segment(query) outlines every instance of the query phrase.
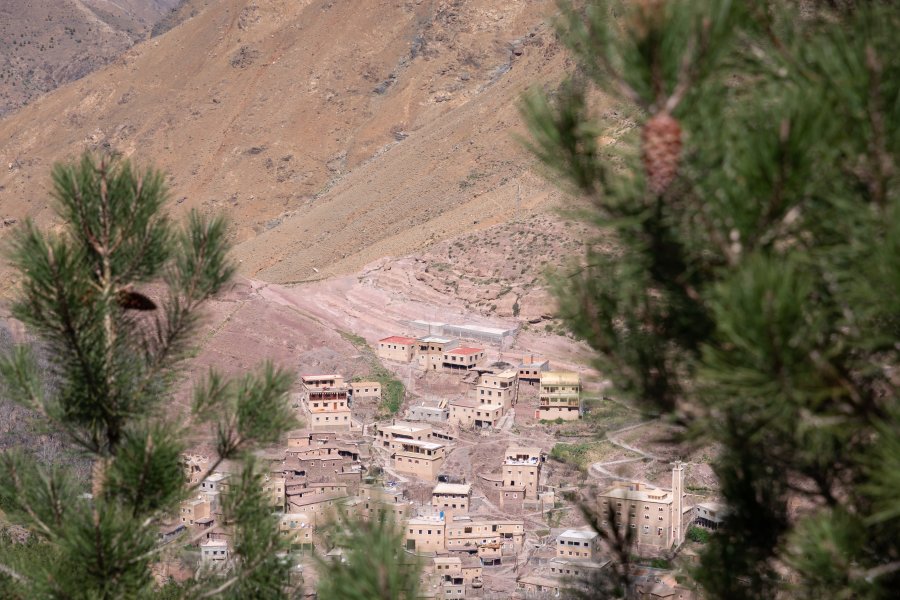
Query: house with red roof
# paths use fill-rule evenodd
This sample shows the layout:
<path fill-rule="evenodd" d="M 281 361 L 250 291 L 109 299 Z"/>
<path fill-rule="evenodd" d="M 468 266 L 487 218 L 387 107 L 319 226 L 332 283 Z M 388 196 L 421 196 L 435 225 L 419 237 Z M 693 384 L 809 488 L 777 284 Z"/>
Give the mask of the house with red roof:
<path fill-rule="evenodd" d="M 417 342 L 416 338 L 400 336 L 391 336 L 378 341 L 377 354 L 379 358 L 400 362 L 408 363 L 413 359 Z"/>
<path fill-rule="evenodd" d="M 442 369 L 446 372 L 453 372 L 468 371 L 473 369 L 483 362 L 485 357 L 485 352 L 483 348 L 467 347 L 459 347 L 444 351 L 442 358 Z"/>

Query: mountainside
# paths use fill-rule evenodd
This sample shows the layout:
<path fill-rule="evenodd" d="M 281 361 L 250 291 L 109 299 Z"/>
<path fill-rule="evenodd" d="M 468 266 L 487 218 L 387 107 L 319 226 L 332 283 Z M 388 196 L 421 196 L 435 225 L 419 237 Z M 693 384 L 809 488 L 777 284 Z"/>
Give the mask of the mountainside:
<path fill-rule="evenodd" d="M 555 9 L 553 0 L 430 0 L 341 2 L 333 0 L 225 0 L 194 6 L 195 15 L 162 35 L 135 46 L 102 70 L 58 89 L 0 121 L 0 216 L 7 224 L 27 216 L 48 225 L 49 166 L 87 149 L 115 151 L 170 172 L 173 210 L 226 211 L 232 218 L 242 272 L 268 281 L 291 282 L 355 271 L 379 257 L 407 255 L 442 240 L 555 205 L 558 193 L 530 171 L 533 162 L 513 135 L 522 131 L 516 105 L 520 94 L 531 84 L 555 86 L 563 74 L 566 59 L 547 21 Z"/>
<path fill-rule="evenodd" d="M 182 0 L 4 0 L 0 5 L 0 117 L 62 84 L 82 77 L 115 58 L 137 41 L 147 36 L 158 22 L 181 4 Z"/>

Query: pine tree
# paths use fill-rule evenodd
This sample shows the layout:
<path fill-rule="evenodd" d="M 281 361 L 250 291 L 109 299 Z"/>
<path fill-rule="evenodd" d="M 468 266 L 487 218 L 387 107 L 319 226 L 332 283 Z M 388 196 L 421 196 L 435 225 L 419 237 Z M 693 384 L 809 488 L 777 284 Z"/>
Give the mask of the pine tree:
<path fill-rule="evenodd" d="M 28 346 L 18 347 L 0 361 L 5 393 L 63 432 L 71 444 L 94 461 L 93 495 L 85 497 L 85 486 L 63 467 L 41 467 L 32 456 L 19 452 L 0 453 L 0 505 L 7 515 L 28 528 L 39 551 L 2 551 L 0 561 L 0 589 L 12 598 L 79 598 L 102 599 L 158 597 L 288 598 L 289 566 L 279 557 L 284 545 L 261 489 L 259 471 L 248 461 L 224 503 L 224 518 L 234 533 L 232 569 L 204 574 L 186 585 L 158 587 L 150 570 L 166 550 L 157 543 L 157 524 L 196 489 L 185 485 L 181 460 L 189 428 L 209 427 L 213 432 L 219 460 L 246 458 L 254 448 L 275 442 L 295 421 L 286 399 L 292 377 L 267 363 L 255 373 L 231 380 L 213 372 L 195 388 L 190 414 L 180 415 L 168 408 L 186 360 L 193 353 L 203 303 L 223 288 L 235 271 L 227 257 L 226 225 L 222 218 L 205 219 L 193 212 L 179 228 L 163 212 L 167 195 L 162 174 L 152 169 L 137 171 L 126 161 L 85 156 L 77 164 L 59 165 L 52 170 L 57 212 L 63 225 L 61 233 L 44 233 L 32 221 L 24 224 L 12 244 L 11 261 L 22 277 L 12 314 L 28 327 L 45 351 L 55 385 L 49 390 Z"/>
<path fill-rule="evenodd" d="M 896 163 L 900 148 L 900 58 L 894 42 L 900 21 L 900 8 L 889 2 L 765 2 L 652 0 L 564 2 L 559 34 L 578 62 L 574 74 L 555 91 L 534 91 L 522 103 L 535 153 L 556 179 L 587 202 L 578 208 L 596 227 L 597 240 L 580 265 L 558 280 L 560 309 L 572 330 L 596 350 L 598 367 L 619 392 L 668 417 L 686 442 L 717 444 L 714 468 L 728 509 L 723 529 L 711 537 L 695 576 L 710 597 L 731 599 L 788 596 L 816 598 L 893 598 L 900 583 L 900 411 L 897 400 L 900 314 L 900 212 Z M 623 124 L 603 121 L 594 111 L 600 90 L 635 124 L 612 149 L 599 145 L 598 135 Z"/>
<path fill-rule="evenodd" d="M 331 527 L 331 542 L 343 553 L 338 560 L 319 557 L 318 566 L 323 578 L 317 588 L 317 597 L 323 600 L 413 600 L 419 597 L 420 566 L 416 555 L 407 555 L 402 551 L 403 533 L 394 521 L 392 513 L 385 509 L 376 509 L 369 520 L 358 520 L 342 510 Z"/>

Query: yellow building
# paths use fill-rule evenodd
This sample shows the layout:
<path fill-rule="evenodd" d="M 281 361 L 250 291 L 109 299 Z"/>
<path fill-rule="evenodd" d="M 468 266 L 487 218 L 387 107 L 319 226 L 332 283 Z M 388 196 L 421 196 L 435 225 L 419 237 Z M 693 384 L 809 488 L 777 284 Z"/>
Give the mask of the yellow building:
<path fill-rule="evenodd" d="M 445 522 L 443 518 L 437 517 L 416 517 L 409 520 L 405 527 L 405 546 L 407 550 L 415 551 L 420 553 L 435 552 L 441 552 L 445 550 Z"/>
<path fill-rule="evenodd" d="M 282 536 L 290 539 L 290 544 L 306 549 L 311 549 L 313 546 L 313 525 L 309 516 L 305 513 L 286 513 L 280 516 L 279 525 L 279 531 Z"/>
<path fill-rule="evenodd" d="M 285 498 L 285 477 L 278 475 L 264 474 L 262 485 L 264 494 L 269 498 L 269 505 L 280 510 L 284 510 Z"/>
<path fill-rule="evenodd" d="M 467 484 L 454 484 L 441 482 L 437 484 L 433 489 L 431 506 L 436 510 L 441 511 L 448 516 L 454 514 L 464 514 L 468 512 L 471 498 L 471 485 Z"/>
<path fill-rule="evenodd" d="M 540 374 L 540 386 L 539 407 L 536 416 L 541 420 L 553 420 L 560 419 L 568 421 L 580 419 L 582 414 L 581 397 L 581 384 L 579 375 L 573 372 L 555 371 L 547 371 Z"/>
<path fill-rule="evenodd" d="M 345 384 L 342 376 L 333 374 L 331 375 L 308 375 L 300 378 L 303 386 L 302 401 L 304 416 L 308 428 L 313 429 L 349 430 L 352 426 L 350 405 L 348 401 L 349 389 Z"/>
<path fill-rule="evenodd" d="M 394 450 L 400 448 L 402 443 L 408 441 L 427 441 L 431 440 L 433 433 L 433 428 L 430 424 L 413 423 L 401 421 L 395 421 L 389 425 L 375 425 L 375 433 L 376 445 L 383 448 Z"/>
<path fill-rule="evenodd" d="M 572 560 L 585 560 L 594 561 L 598 557 L 599 547 L 599 536 L 596 531 L 571 529 L 563 532 L 557 537 L 556 548 L 556 557 Z"/>
<path fill-rule="evenodd" d="M 634 541 L 638 551 L 644 554 L 652 554 L 668 550 L 683 543 L 686 528 L 690 525 L 694 514 L 693 507 L 684 507 L 683 480 L 683 464 L 677 461 L 672 468 L 672 491 L 665 490 L 639 483 L 617 485 L 599 495 L 601 514 L 606 515 L 610 509 L 614 511 L 619 528 L 631 527 L 634 534 Z M 601 526 L 607 528 L 613 527 L 607 520 L 602 520 Z"/>
<path fill-rule="evenodd" d="M 471 370 L 478 366 L 484 360 L 485 356 L 484 349 L 472 347 L 460 347 L 444 351 L 441 358 L 441 367 L 444 372 L 463 372 Z"/>
<path fill-rule="evenodd" d="M 536 499 L 540 488 L 540 478 L 542 466 L 545 460 L 545 454 L 540 447 L 528 447 L 512 446 L 506 449 L 502 469 L 503 487 L 511 489 L 523 489 L 524 497 L 530 499 Z"/>
<path fill-rule="evenodd" d="M 485 373 L 480 376 L 478 382 L 475 387 L 475 398 L 482 404 L 502 404 L 505 410 L 509 409 L 514 405 L 516 397 L 516 386 L 518 375 L 518 371 L 510 369 L 497 373 Z"/>
<path fill-rule="evenodd" d="M 412 360 L 416 352 L 417 340 L 414 338 L 399 336 L 391 336 L 378 341 L 377 352 L 378 357 L 383 359 L 407 363 Z"/>
<path fill-rule="evenodd" d="M 449 338 L 429 335 L 417 339 L 416 352 L 416 358 L 419 368 L 428 371 L 435 371 L 441 368 L 444 354 L 454 348 L 458 345 L 457 341 Z"/>
<path fill-rule="evenodd" d="M 412 440 L 406 440 L 400 443 L 400 447 L 394 453 L 394 469 L 399 472 L 408 473 L 420 478 L 428 480 L 435 480 L 443 467 L 445 455 L 445 445 L 432 442 Z"/>
<path fill-rule="evenodd" d="M 370 399 L 380 400 L 382 396 L 382 390 L 381 383 L 377 381 L 360 381 L 358 382 L 351 382 L 349 386 L 351 394 L 353 400 Z"/>

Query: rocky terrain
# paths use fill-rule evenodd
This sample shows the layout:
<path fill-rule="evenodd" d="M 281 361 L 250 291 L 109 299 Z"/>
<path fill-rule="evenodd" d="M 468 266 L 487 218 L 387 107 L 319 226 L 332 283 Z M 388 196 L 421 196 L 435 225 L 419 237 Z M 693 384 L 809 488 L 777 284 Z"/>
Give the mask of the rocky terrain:
<path fill-rule="evenodd" d="M 0 118 L 58 86 L 81 78 L 113 60 L 136 42 L 149 36 L 157 25 L 179 7 L 183 0 L 4 0 L 0 5 Z"/>
<path fill-rule="evenodd" d="M 225 211 L 232 217 L 236 251 L 244 275 L 268 281 L 287 283 L 353 273 L 380 258 L 413 255 L 437 243 L 498 224 L 547 212 L 561 203 L 561 194 L 534 172 L 534 163 L 516 136 L 524 133 L 517 107 L 522 93 L 533 85 L 556 87 L 568 63 L 549 22 L 556 8 L 553 0 L 424 0 L 345 2 L 318 0 L 224 0 L 216 3 L 190 2 L 176 15 L 169 31 L 135 45 L 107 67 L 61 87 L 0 120 L 0 218 L 8 224 L 26 217 L 51 225 L 48 194 L 50 166 L 86 150 L 117 152 L 144 164 L 156 164 L 170 174 L 173 210 Z"/>

